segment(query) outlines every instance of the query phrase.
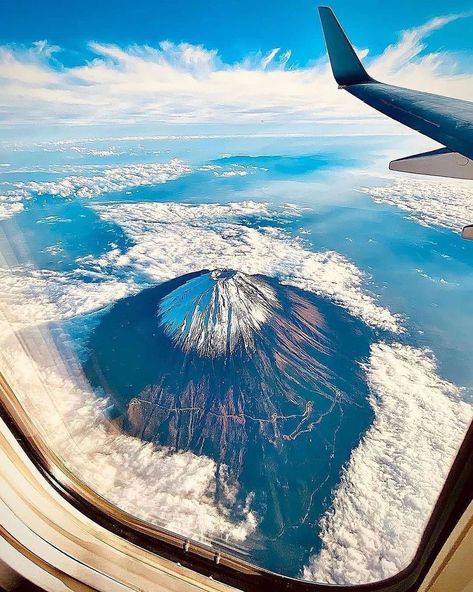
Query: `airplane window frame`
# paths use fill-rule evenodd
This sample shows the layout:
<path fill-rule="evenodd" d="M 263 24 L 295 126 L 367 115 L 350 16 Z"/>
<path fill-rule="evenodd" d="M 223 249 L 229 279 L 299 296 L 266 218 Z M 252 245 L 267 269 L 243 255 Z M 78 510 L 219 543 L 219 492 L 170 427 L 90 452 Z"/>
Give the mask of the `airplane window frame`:
<path fill-rule="evenodd" d="M 224 552 L 206 546 L 136 518 L 105 500 L 81 481 L 79 476 L 71 474 L 43 441 L 31 421 L 19 413 L 21 407 L 8 383 L 0 372 L 0 416 L 34 465 L 59 494 L 84 515 L 106 529 L 157 555 L 245 592 L 255 592 L 263 590 L 305 592 L 351 591 L 370 592 L 414 592 L 423 580 L 439 552 L 473 498 L 473 421 L 469 427 L 423 533 L 415 555 L 409 565 L 399 573 L 387 579 L 376 582 L 346 586 L 304 581 L 283 576 L 243 561 Z"/>

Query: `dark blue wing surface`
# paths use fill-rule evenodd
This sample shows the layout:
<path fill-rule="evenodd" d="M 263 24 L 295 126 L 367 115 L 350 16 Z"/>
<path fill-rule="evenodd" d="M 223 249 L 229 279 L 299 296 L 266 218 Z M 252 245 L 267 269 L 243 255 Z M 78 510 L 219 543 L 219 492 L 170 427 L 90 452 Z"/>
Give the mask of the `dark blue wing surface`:
<path fill-rule="evenodd" d="M 331 9 L 327 7 L 320 7 L 319 11 L 333 74 L 339 85 L 353 95 L 372 107 L 393 119 L 431 138 L 447 147 L 453 152 L 458 152 L 469 159 L 473 159 L 473 103 L 466 101 L 394 86 L 375 81 L 366 72 Z"/>
<path fill-rule="evenodd" d="M 464 179 L 473 179 L 473 102 L 408 89 L 385 84 L 372 79 L 366 71 L 331 9 L 327 7 L 319 7 L 319 11 L 331 66 L 333 74 L 340 87 L 370 106 L 391 118 L 429 137 L 443 145 L 441 149 L 396 160 L 390 163 L 390 169 L 399 171 L 428 175 L 452 177 Z M 473 224 L 463 228 L 462 237 L 473 240 Z"/>

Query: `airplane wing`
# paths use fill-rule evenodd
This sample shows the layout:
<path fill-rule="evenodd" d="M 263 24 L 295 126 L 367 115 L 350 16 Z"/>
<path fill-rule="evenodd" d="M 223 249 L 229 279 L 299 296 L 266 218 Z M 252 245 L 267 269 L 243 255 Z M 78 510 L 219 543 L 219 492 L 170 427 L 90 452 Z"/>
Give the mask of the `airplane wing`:
<path fill-rule="evenodd" d="M 327 7 L 319 7 L 319 11 L 333 74 L 339 86 L 375 109 L 444 145 L 443 149 L 412 156 L 391 162 L 391 169 L 422 174 L 456 177 L 466 179 L 473 179 L 473 103 L 461 100 L 384 84 L 371 78 L 364 68 L 331 9 Z"/>
<path fill-rule="evenodd" d="M 471 102 L 385 84 L 375 80 L 367 73 L 332 10 L 327 7 L 318 7 L 333 75 L 339 86 L 375 109 L 442 144 L 444 148 L 395 160 L 390 163 L 389 168 L 396 171 L 473 180 L 473 103 Z M 473 239 L 473 225 L 464 229 L 462 237 Z"/>

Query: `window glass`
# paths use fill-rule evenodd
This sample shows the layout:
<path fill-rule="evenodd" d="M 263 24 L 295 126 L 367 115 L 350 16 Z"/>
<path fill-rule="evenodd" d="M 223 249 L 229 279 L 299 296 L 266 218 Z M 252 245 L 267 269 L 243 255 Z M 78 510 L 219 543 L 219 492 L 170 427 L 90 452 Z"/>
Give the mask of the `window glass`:
<path fill-rule="evenodd" d="M 190 43 L 149 43 L 132 24 L 127 38 L 104 44 L 93 14 L 78 41 L 65 14 L 58 41 L 31 43 L 15 27 L 0 51 L 3 135 L 0 144 L 0 372 L 18 399 L 19 406 L 51 453 L 97 494 L 133 516 L 281 575 L 339 585 L 378 581 L 398 573 L 410 563 L 472 416 L 473 356 L 473 242 L 461 240 L 461 227 L 472 222 L 473 183 L 406 176 L 385 170 L 389 159 L 426 150 L 425 138 L 398 135 L 398 129 L 337 92 L 318 45 L 298 54 L 264 47 L 250 27 L 242 33 L 251 52 L 225 44 L 227 17 L 219 15 L 223 33 L 206 44 L 182 33 Z M 372 67 L 396 72 L 408 64 L 405 83 L 424 79 L 437 91 L 447 85 L 461 96 L 469 74 L 442 74 L 451 59 L 434 51 L 449 44 L 439 37 L 422 61 L 423 35 L 461 17 L 454 16 L 405 34 L 385 51 L 366 27 L 366 36 L 377 52 Z M 174 36 L 165 27 L 156 33 L 158 40 Z M 402 25 L 390 24 L 386 40 Z"/>

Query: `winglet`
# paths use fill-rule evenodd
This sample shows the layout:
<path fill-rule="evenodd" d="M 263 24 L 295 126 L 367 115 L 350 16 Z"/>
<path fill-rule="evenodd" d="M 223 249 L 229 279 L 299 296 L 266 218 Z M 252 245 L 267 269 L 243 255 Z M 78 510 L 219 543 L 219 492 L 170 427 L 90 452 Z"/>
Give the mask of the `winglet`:
<path fill-rule="evenodd" d="M 351 44 L 339 23 L 332 10 L 328 7 L 320 7 L 318 8 L 334 78 L 340 86 L 346 86 L 354 84 L 365 83 L 374 81 L 368 74 L 357 56 Z"/>

